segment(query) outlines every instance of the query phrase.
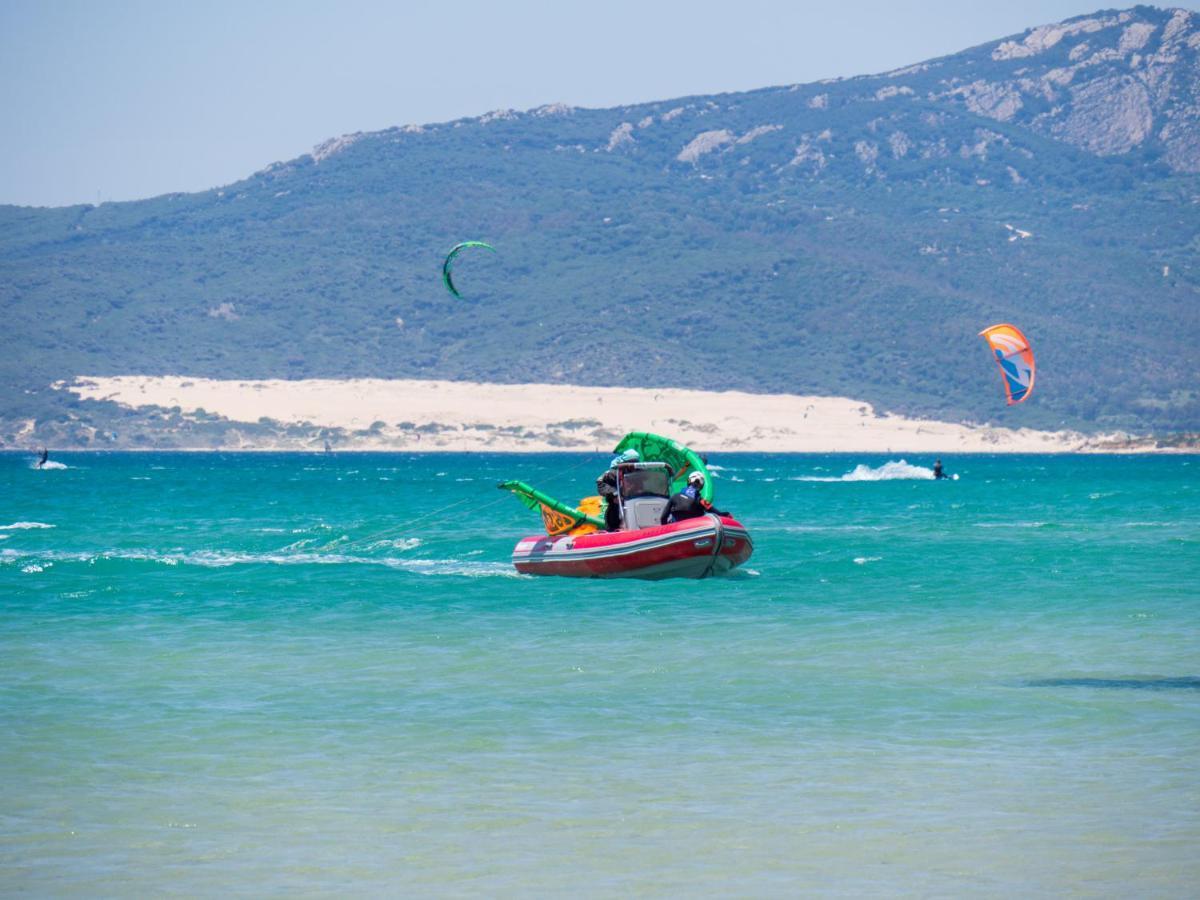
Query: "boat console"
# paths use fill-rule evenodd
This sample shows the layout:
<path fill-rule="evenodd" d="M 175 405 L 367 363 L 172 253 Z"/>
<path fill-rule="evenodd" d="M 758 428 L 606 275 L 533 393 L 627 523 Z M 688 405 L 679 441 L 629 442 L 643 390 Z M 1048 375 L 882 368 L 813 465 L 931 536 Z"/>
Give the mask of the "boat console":
<path fill-rule="evenodd" d="M 662 513 L 669 501 L 672 471 L 668 465 L 659 462 L 621 464 L 617 470 L 623 530 L 635 530 L 660 525 Z"/>

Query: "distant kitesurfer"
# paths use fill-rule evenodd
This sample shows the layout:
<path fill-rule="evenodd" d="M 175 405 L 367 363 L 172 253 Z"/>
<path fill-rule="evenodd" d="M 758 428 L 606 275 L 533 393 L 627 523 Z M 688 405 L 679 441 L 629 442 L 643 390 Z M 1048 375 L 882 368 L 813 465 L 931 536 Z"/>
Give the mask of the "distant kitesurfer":
<path fill-rule="evenodd" d="M 948 478 L 943 469 L 943 465 L 941 460 L 937 459 L 933 467 L 933 475 L 935 480 L 938 480 Z"/>
<path fill-rule="evenodd" d="M 620 466 L 640 461 L 640 456 L 637 450 L 631 449 L 624 452 L 612 460 L 609 468 L 596 480 L 597 492 L 606 502 L 604 519 L 606 530 L 610 532 L 620 530 L 621 524 L 620 504 L 618 495 L 619 483 L 617 471 Z"/>
<path fill-rule="evenodd" d="M 48 460 L 48 449 L 44 447 L 41 451 L 39 459 L 36 466 L 39 469 L 43 468 Z"/>
<path fill-rule="evenodd" d="M 710 512 L 724 517 L 730 515 L 713 507 L 711 503 L 701 496 L 705 482 L 704 474 L 694 471 L 688 475 L 687 486 L 681 491 L 672 496 L 664 509 L 660 520 L 662 525 L 698 517 Z"/>

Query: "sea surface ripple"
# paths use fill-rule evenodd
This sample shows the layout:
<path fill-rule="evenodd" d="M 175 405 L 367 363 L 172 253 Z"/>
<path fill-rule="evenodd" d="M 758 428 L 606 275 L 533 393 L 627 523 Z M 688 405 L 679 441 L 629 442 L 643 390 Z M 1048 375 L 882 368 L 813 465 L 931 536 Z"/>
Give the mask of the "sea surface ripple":
<path fill-rule="evenodd" d="M 1200 460 L 1195 457 L 944 456 L 958 482 L 931 481 L 928 460 L 902 456 L 714 455 L 718 502 L 751 528 L 755 557 L 734 576 L 699 582 L 580 581 L 516 576 L 508 560 L 513 544 L 541 523 L 494 482 L 519 477 L 571 501 L 591 492 L 605 455 L 61 453 L 55 470 L 34 470 L 27 455 L 0 455 L 0 889 L 5 895 L 285 894 L 886 895 L 1193 896 L 1200 879 L 1200 633 Z"/>

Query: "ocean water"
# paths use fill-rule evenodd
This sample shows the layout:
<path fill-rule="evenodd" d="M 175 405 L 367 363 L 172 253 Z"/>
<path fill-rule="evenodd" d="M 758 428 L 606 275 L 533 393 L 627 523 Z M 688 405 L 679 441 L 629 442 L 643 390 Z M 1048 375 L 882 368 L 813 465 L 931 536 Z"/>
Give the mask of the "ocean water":
<path fill-rule="evenodd" d="M 59 469 L 35 471 L 28 456 L 0 456 L 0 894 L 55 895 L 213 894 L 711 896 L 1195 896 L 1200 875 L 1200 457 L 945 457 L 958 482 L 930 481 L 929 460 L 880 456 L 716 455 L 719 503 L 748 524 L 757 546 L 745 570 L 723 579 L 655 583 L 519 578 L 507 560 L 513 544 L 541 522 L 493 483 L 517 476 L 569 499 L 588 493 L 606 457 L 561 455 L 62 454 Z"/>

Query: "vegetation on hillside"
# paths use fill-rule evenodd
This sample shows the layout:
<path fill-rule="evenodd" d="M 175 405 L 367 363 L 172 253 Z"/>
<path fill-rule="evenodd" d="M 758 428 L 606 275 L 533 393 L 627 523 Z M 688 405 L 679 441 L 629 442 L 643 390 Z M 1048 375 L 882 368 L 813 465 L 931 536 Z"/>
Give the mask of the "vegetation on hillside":
<path fill-rule="evenodd" d="M 1162 431 L 1200 428 L 1196 346 L 1200 333 L 1200 179 L 1180 164 L 1180 127 L 1200 146 L 1193 120 L 1150 110 L 1177 129 L 1154 128 L 1132 149 L 1097 156 L 1075 130 L 1058 135 L 1038 117 L 1037 94 L 1018 87 L 1020 112 L 982 103 L 979 86 L 1045 80 L 1080 58 L 1080 44 L 1137 79 L 1132 50 L 1114 57 L 1131 23 L 1158 29 L 1139 49 L 1150 55 L 1169 29 L 1172 13 L 1140 8 L 1107 30 L 1072 33 L 1032 57 L 1005 58 L 993 44 L 890 75 L 598 110 L 550 108 L 356 136 L 218 190 L 134 202 L 52 209 L 0 207 L 0 289 L 5 351 L 0 360 L 0 445 L 116 431 L 128 412 L 51 390 L 51 382 L 80 375 L 170 373 L 223 378 L 376 376 L 699 388 L 846 395 L 903 413 L 1013 425 Z M 1039 359 L 1038 389 L 1027 405 L 1005 410 L 1000 385 L 977 331 L 1002 320 L 1017 323 L 1032 339 Z M 460 239 L 486 239 L 500 252 L 461 257 L 454 275 L 466 299 L 451 298 L 439 280 L 442 255 Z M 1179 110 L 1196 97 L 1197 50 L 1183 41 L 1171 88 Z M 1117 78 L 1100 65 L 1072 74 L 1071 93 Z M 17 436 L 28 418 L 37 430 Z"/>

